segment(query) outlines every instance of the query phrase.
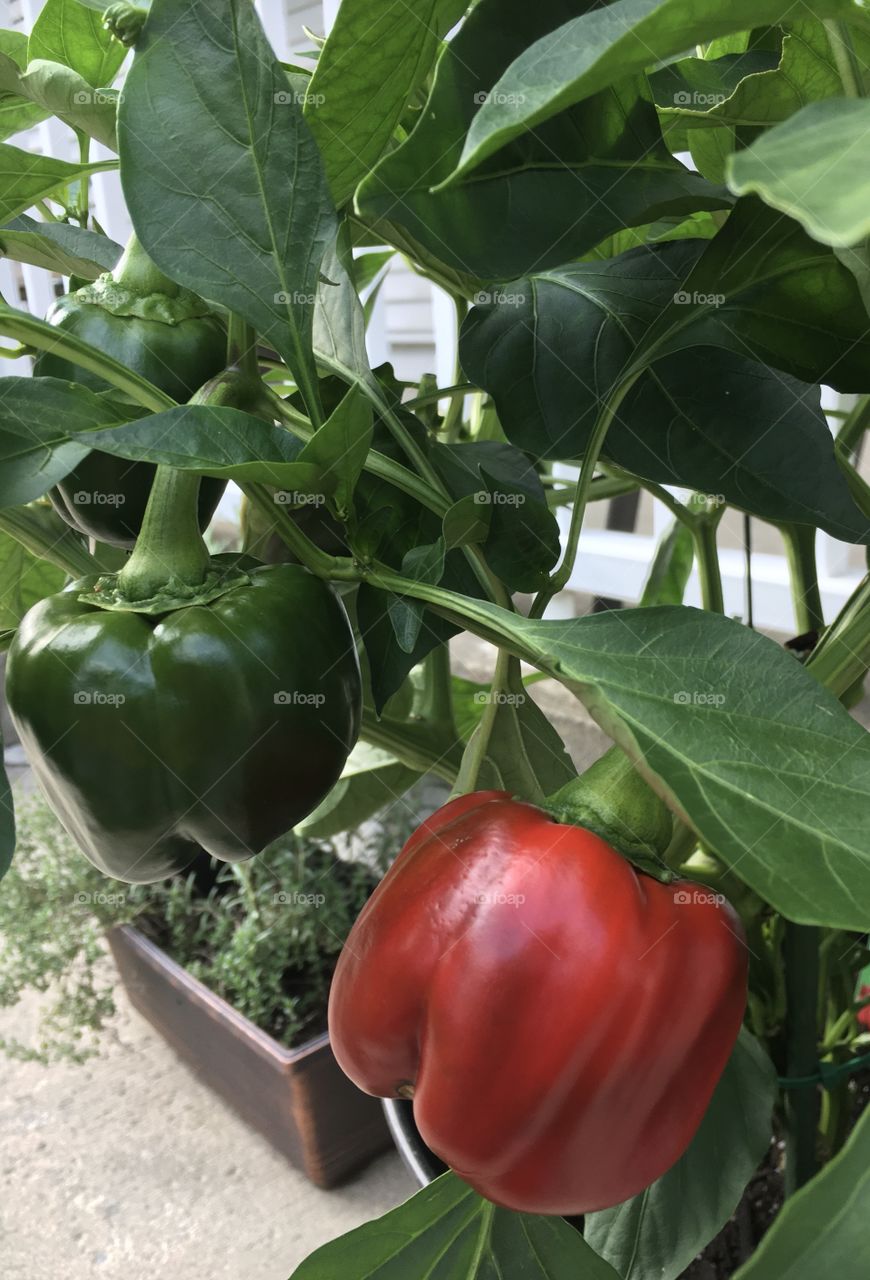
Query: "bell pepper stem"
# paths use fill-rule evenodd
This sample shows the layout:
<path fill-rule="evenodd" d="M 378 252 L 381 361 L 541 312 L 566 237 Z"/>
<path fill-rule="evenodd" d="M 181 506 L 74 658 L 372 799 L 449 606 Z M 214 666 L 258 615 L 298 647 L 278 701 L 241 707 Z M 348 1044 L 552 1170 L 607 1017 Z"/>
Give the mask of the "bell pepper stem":
<path fill-rule="evenodd" d="M 800 633 L 823 630 L 825 625 L 816 562 L 816 530 L 813 526 L 795 524 L 780 527 L 786 549 L 790 575 L 797 628 Z"/>
<path fill-rule="evenodd" d="M 469 740 L 452 795 L 468 794 L 476 789 L 478 777 L 487 753 L 500 703 L 499 694 L 505 687 L 513 665 L 519 670 L 519 661 L 504 649 L 499 649 L 489 697 L 479 723 Z"/>
<path fill-rule="evenodd" d="M 818 1069 L 816 1010 L 819 973 L 819 932 L 817 928 L 786 921 L 783 941 L 786 1000 L 786 1073 L 789 1078 L 812 1077 Z M 817 1131 L 819 1112 L 818 1087 L 814 1084 L 787 1090 L 785 1101 L 786 1139 L 785 1195 L 790 1196 L 814 1176 L 817 1166 Z"/>
<path fill-rule="evenodd" d="M 160 464 L 154 481 L 137 543 L 127 563 L 118 576 L 118 588 L 130 601 L 145 600 L 155 596 L 168 585 L 197 586 L 205 580 L 209 565 L 209 554 L 199 529 L 197 503 L 200 481 L 199 473 L 177 470 Z"/>
<path fill-rule="evenodd" d="M 129 237 L 122 255 L 112 273 L 114 281 L 133 292 L 146 296 L 157 293 L 163 294 L 169 297 L 177 297 L 181 291 L 179 285 L 163 274 L 147 254 L 134 231 Z"/>

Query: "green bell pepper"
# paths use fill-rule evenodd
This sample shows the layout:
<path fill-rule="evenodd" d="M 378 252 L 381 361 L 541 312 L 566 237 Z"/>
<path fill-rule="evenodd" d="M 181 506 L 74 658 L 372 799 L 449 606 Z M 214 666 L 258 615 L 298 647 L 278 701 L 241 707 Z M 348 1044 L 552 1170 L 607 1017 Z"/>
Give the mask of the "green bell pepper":
<path fill-rule="evenodd" d="M 212 600 L 158 614 L 102 608 L 79 598 L 98 589 L 98 579 L 84 579 L 35 605 L 22 621 L 7 661 L 7 701 L 23 746 L 52 808 L 90 860 L 107 874 L 128 882 L 154 882 L 186 868 L 201 850 L 228 862 L 248 859 L 299 822 L 318 805 L 337 780 L 358 734 L 361 703 L 360 673 L 353 634 L 344 607 L 331 587 L 298 565 L 254 565 L 235 556 L 214 556 L 209 571 L 235 582 Z"/>

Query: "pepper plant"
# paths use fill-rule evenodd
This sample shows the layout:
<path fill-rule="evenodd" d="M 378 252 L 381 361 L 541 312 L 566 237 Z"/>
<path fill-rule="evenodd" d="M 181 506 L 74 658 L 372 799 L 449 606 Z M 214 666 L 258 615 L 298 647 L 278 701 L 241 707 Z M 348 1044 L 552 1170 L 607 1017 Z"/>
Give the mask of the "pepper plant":
<path fill-rule="evenodd" d="M 154 0 L 150 7 L 47 0 L 31 35 L 2 33 L 0 122 L 7 138 L 53 114 L 78 138 L 77 162 L 2 145 L 2 252 L 68 278 L 69 290 L 44 321 L 4 300 L 0 322 L 11 355 L 35 355 L 34 378 L 2 378 L 0 525 L 10 709 L 49 800 L 86 856 L 115 876 L 148 882 L 185 866 L 200 848 L 229 863 L 253 856 L 289 826 L 352 829 L 429 772 L 448 781 L 455 797 L 414 835 L 357 922 L 336 975 L 331 1018 L 336 1056 L 363 1088 L 413 1100 L 420 1131 L 454 1169 L 383 1219 L 322 1248 L 295 1276 L 675 1280 L 728 1222 L 761 1161 L 782 1169 L 785 1203 L 762 1241 L 744 1240 L 740 1280 L 865 1278 L 870 1124 L 854 1083 L 868 1062 L 866 997 L 870 903 L 870 738 L 851 713 L 870 665 L 870 579 L 835 617 L 824 616 L 814 550 L 819 530 L 859 549 L 870 545 L 870 491 L 857 465 L 870 411 L 870 16 L 859 0 L 633 0 L 569 4 L 562 0 L 344 0 L 329 36 L 304 65 L 286 62 L 267 43 L 251 0 Z M 645 490 L 674 514 L 639 606 L 565 620 L 547 608 L 569 581 L 594 503 Z M 378 280 L 397 253 L 454 300 L 459 332 L 454 382 L 409 384 L 368 361 L 364 331 Z M 787 648 L 724 611 L 718 532 L 728 507 L 777 527 L 787 548 L 799 641 Z M 580 699 L 614 746 L 579 778 L 555 728 L 528 693 L 531 670 Z M 209 557 L 200 530 L 227 480 L 244 491 L 242 553 Z M 135 234 L 122 249 L 89 214 L 90 176 L 117 167 Z M 492 643 L 498 655 L 487 687 L 451 676 L 448 641 L 464 630 Z M 844 396 L 835 439 L 820 405 L 823 386 Z M 705 607 L 681 603 L 694 561 Z M 12 856 L 12 810 L 3 806 L 3 859 Z M 94 139 L 116 158 L 91 160 Z"/>

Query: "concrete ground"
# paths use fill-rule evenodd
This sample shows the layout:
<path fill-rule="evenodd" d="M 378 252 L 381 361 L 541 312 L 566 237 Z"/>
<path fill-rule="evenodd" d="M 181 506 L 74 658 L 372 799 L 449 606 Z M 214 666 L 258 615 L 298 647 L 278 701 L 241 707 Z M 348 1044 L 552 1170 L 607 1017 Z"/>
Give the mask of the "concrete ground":
<path fill-rule="evenodd" d="M 83 1065 L 53 1065 L 0 1061 L 0 1274 L 4 1280 L 249 1280 L 286 1280 L 312 1249 L 403 1202 L 416 1188 L 395 1154 L 386 1154 L 346 1186 L 327 1192 L 316 1189 L 194 1077 L 119 992 L 119 1014 L 101 1056 Z M 37 1005 L 33 997 L 13 1009 L 0 1010 L 0 1035 L 28 1036 Z"/>

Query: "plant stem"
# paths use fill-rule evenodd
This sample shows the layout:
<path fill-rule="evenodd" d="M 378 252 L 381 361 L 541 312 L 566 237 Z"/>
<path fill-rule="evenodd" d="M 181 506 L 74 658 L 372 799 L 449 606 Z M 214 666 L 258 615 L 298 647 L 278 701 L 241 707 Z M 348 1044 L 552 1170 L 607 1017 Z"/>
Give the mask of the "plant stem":
<path fill-rule="evenodd" d="M 43 528 L 38 520 L 25 508 L 8 508 L 0 512 L 0 530 L 17 541 L 36 557 L 53 564 L 74 578 L 92 575 L 100 571 L 100 565 L 80 544 L 71 530 L 57 538 Z"/>
<path fill-rule="evenodd" d="M 445 398 L 462 398 L 467 394 L 476 391 L 473 384 L 462 382 L 458 382 L 450 386 L 432 391 L 403 402 L 402 407 L 413 411 L 417 408 L 424 407 Z"/>
<path fill-rule="evenodd" d="M 462 423 L 464 400 L 462 396 L 452 396 L 442 426 L 442 433 L 446 443 L 454 443 L 459 433 Z M 453 295 L 453 302 L 456 316 L 457 350 L 454 369 L 455 385 L 461 380 L 462 372 L 458 354 L 458 339 L 467 311 L 467 304 L 464 298 L 458 295 Z"/>
<path fill-rule="evenodd" d="M 462 746 L 456 739 L 446 738 L 443 742 L 434 732 L 431 724 L 419 724 L 408 720 L 399 722 L 388 717 L 377 717 L 374 712 L 363 708 L 361 736 L 368 742 L 389 752 L 406 765 L 422 773 L 433 773 L 452 785 L 458 776 L 462 758 Z"/>
<path fill-rule="evenodd" d="M 162 273 L 143 248 L 135 232 L 131 232 L 122 255 L 112 272 L 113 279 L 120 285 L 143 296 L 159 293 L 171 297 L 177 297 L 181 291 L 180 286 Z"/>
<path fill-rule="evenodd" d="M 786 999 L 786 1074 L 791 1078 L 814 1075 L 818 1068 L 816 1010 L 819 976 L 819 929 L 786 921 L 783 943 Z M 819 1100 L 816 1084 L 786 1089 L 785 1104 L 786 1138 L 785 1195 L 790 1196 L 813 1177 L 817 1166 L 817 1135 Z"/>
<path fill-rule="evenodd" d="M 718 525 L 725 508 L 717 514 L 704 513 L 695 518 L 690 526 L 693 539 L 700 582 L 703 608 L 709 611 L 721 613 L 725 612 L 723 588 L 718 554 L 717 537 Z"/>
<path fill-rule="evenodd" d="M 176 470 L 161 464 L 157 470 L 140 532 L 133 552 L 118 576 L 118 587 L 130 601 L 148 600 L 168 585 L 197 586 L 203 582 L 208 571 L 209 555 L 200 531 L 197 504 L 201 476 L 196 472 Z"/>
<path fill-rule="evenodd" d="M 870 575 L 867 575 L 826 632 L 805 665 L 819 681 L 839 697 L 843 696 L 865 675 L 870 665 Z"/>
<path fill-rule="evenodd" d="M 596 467 L 610 426 L 614 420 L 623 401 L 641 375 L 640 371 L 625 379 L 606 404 L 592 431 L 583 460 L 565 551 L 561 562 L 551 577 L 547 587 L 538 593 L 529 612 L 529 617 L 541 619 L 551 599 L 566 586 L 572 573 L 579 545 L 579 540 Z"/>
<path fill-rule="evenodd" d="M 791 581 L 791 590 L 798 632 L 803 633 L 823 630 L 825 625 L 816 564 L 816 530 L 813 526 L 792 524 L 780 527 L 785 544 Z"/>
<path fill-rule="evenodd" d="M 863 71 L 855 49 L 848 26 L 845 22 L 830 19 L 823 22 L 837 69 L 841 80 L 845 97 L 860 98 L 864 96 Z"/>
<path fill-rule="evenodd" d="M 504 649 L 499 649 L 489 697 L 479 723 L 464 752 L 462 763 L 454 788 L 454 795 L 470 793 L 476 789 L 477 780 L 484 761 L 500 706 L 499 694 L 506 687 L 512 663 L 519 667 L 518 661 Z"/>
<path fill-rule="evenodd" d="M 175 401 L 147 380 L 84 341 L 27 313 L 2 303 L 0 307 L 0 333 L 36 349 L 49 351 L 94 373 L 126 393 L 137 403 L 157 413 L 175 406 Z"/>
<path fill-rule="evenodd" d="M 237 368 L 244 374 L 252 378 L 259 378 L 259 366 L 257 352 L 257 335 L 255 329 L 246 321 L 235 313 L 231 313 L 229 319 L 227 347 L 227 366 Z"/>
<path fill-rule="evenodd" d="M 423 661 L 424 688 L 420 701 L 418 712 L 422 719 L 429 722 L 436 722 L 448 727 L 455 737 L 455 726 L 449 646 L 446 642 L 435 647 Z"/>
<path fill-rule="evenodd" d="M 90 204 L 89 198 L 90 180 L 88 175 L 83 175 L 79 181 L 78 204 L 78 216 L 81 227 L 87 228 Z M 90 157 L 90 137 L 82 131 L 75 130 L 78 140 L 80 161 L 82 165 L 87 165 Z"/>

